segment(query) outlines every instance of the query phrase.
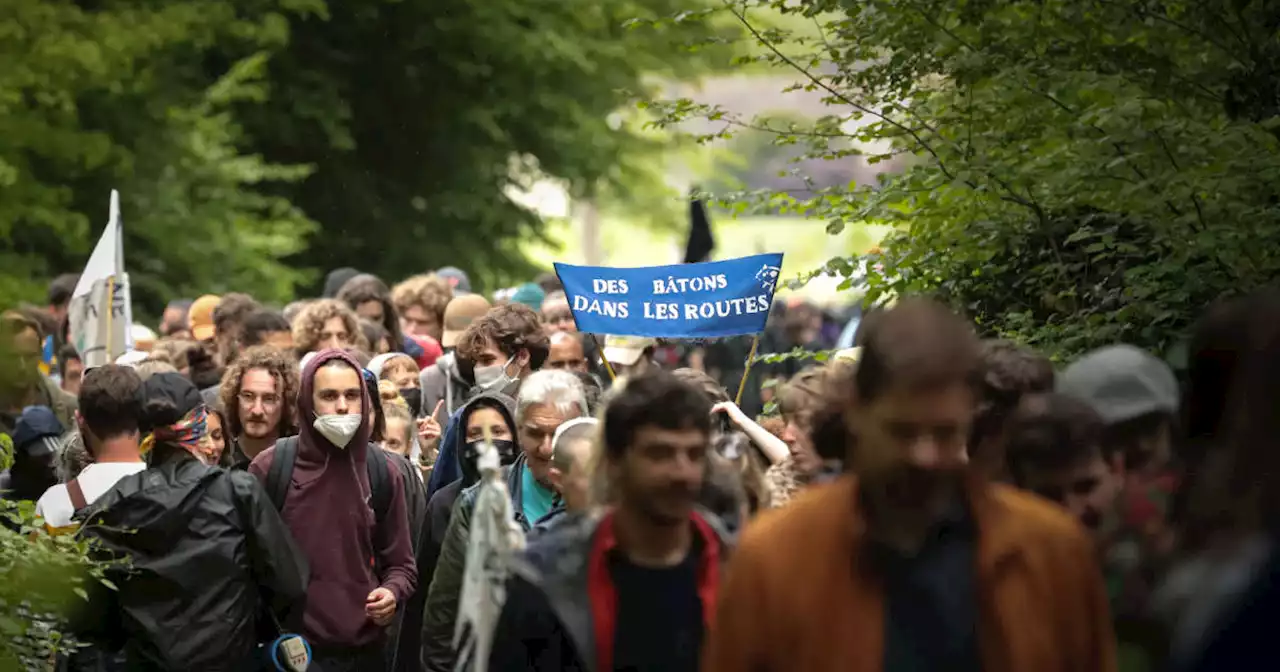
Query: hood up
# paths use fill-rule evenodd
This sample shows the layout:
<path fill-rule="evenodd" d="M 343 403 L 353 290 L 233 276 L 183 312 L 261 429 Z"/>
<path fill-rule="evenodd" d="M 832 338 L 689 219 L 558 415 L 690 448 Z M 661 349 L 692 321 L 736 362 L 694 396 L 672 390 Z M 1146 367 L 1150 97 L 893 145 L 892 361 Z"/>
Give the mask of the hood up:
<path fill-rule="evenodd" d="M 469 417 L 479 408 L 496 408 L 502 416 L 512 436 L 512 442 L 516 444 L 515 454 L 503 460 L 503 465 L 508 464 L 516 458 L 520 452 L 517 441 L 518 433 L 514 416 L 515 400 L 508 396 L 493 391 L 479 395 L 469 401 L 463 408 L 460 415 L 457 430 L 454 436 L 454 448 L 462 474 L 462 487 L 465 488 L 473 484 L 478 480 L 479 474 L 474 463 L 468 460 L 466 433 L 466 428 Z"/>
<path fill-rule="evenodd" d="M 362 368 L 356 360 L 344 351 L 331 349 L 314 354 L 307 363 L 302 372 L 298 397 L 299 445 L 293 480 L 301 487 L 323 475 L 327 467 L 345 463 L 354 466 L 354 474 L 360 482 L 361 490 L 367 493 L 369 489 L 366 468 L 367 453 L 371 432 L 368 423 L 363 423 L 346 448 L 336 447 L 313 427 L 313 423 L 316 417 L 313 398 L 316 374 L 323 367 L 335 361 L 343 362 L 356 373 L 362 395 L 360 412 L 367 418 L 372 411 L 372 403 L 361 374 Z"/>

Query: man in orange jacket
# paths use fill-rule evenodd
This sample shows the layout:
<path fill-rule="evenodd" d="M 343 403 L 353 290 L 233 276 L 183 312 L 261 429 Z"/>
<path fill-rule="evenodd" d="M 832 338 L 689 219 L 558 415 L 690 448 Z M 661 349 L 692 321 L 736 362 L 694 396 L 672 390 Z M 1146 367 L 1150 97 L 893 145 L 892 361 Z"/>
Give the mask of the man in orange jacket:
<path fill-rule="evenodd" d="M 788 507 L 768 513 L 746 531 L 722 589 L 716 624 L 703 655 L 706 672 L 870 672 L 884 670 L 933 670 L 951 672 L 1114 672 L 1114 638 L 1093 542 L 1075 520 L 1051 503 L 1007 487 L 988 483 L 969 470 L 966 443 L 976 405 L 977 340 L 969 324 L 939 304 L 908 298 L 890 310 L 870 329 L 856 371 L 846 378 L 847 393 L 833 396 L 827 420 L 844 426 L 852 474 L 807 492 Z"/>

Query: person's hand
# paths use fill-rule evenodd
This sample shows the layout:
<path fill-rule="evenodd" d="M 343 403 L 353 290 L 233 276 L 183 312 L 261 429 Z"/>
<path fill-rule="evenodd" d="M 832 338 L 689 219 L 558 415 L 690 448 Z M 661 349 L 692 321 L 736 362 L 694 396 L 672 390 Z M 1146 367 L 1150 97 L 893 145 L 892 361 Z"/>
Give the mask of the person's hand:
<path fill-rule="evenodd" d="M 425 453 L 434 449 L 435 445 L 439 440 L 442 434 L 442 428 L 436 417 L 445 401 L 440 400 L 437 404 L 431 415 L 417 420 L 417 426 L 420 449 Z"/>
<path fill-rule="evenodd" d="M 366 601 L 366 614 L 377 626 L 386 626 L 391 622 L 395 614 L 397 603 L 395 596 L 391 591 L 385 588 L 379 587 L 369 594 Z"/>
<path fill-rule="evenodd" d="M 726 401 L 715 404 L 712 409 L 712 414 L 721 413 L 726 415 L 734 425 L 741 427 L 747 419 L 746 415 L 736 404 L 731 401 Z"/>

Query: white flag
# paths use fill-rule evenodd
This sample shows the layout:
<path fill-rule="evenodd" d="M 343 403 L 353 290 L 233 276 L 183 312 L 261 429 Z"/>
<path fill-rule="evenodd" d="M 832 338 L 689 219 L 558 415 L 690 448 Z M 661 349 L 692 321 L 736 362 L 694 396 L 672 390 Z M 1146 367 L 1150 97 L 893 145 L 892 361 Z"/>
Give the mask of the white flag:
<path fill-rule="evenodd" d="M 124 270 L 123 247 L 120 220 L 118 192 L 112 189 L 108 224 L 93 251 L 75 289 L 69 308 L 70 341 L 79 353 L 86 369 L 111 363 L 119 356 L 132 349 L 131 327 L 132 323 L 131 300 L 128 278 Z"/>
<path fill-rule="evenodd" d="M 498 454 L 486 430 L 485 443 L 477 460 L 482 475 L 471 520 L 469 544 L 454 636 L 455 650 L 458 654 L 454 672 L 486 672 L 494 631 L 506 597 L 506 582 L 510 572 L 510 562 L 513 555 L 524 547 L 524 533 L 515 522 L 509 493 L 501 476 Z"/>

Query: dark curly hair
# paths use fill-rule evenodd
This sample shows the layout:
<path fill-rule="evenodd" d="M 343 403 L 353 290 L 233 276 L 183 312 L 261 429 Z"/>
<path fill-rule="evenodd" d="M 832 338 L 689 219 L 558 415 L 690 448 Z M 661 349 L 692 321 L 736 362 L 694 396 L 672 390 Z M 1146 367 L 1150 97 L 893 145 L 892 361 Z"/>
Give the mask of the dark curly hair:
<path fill-rule="evenodd" d="M 272 346 L 262 345 L 246 349 L 241 355 L 225 372 L 219 391 L 221 408 L 226 418 L 225 434 L 229 437 L 239 436 L 243 430 L 239 409 L 238 398 L 241 392 L 244 375 L 251 369 L 265 369 L 280 385 L 281 420 L 277 430 L 278 436 L 288 436 L 298 433 L 295 413 L 297 398 L 300 387 L 300 370 L 292 354 Z"/>
<path fill-rule="evenodd" d="M 503 354 L 512 355 L 524 348 L 530 355 L 530 369 L 539 370 L 548 356 L 550 344 L 549 339 L 543 329 L 540 317 L 534 310 L 522 304 L 511 303 L 493 307 L 484 315 L 474 321 L 460 337 L 456 349 L 459 356 L 474 362 L 487 343 L 493 343 Z"/>

